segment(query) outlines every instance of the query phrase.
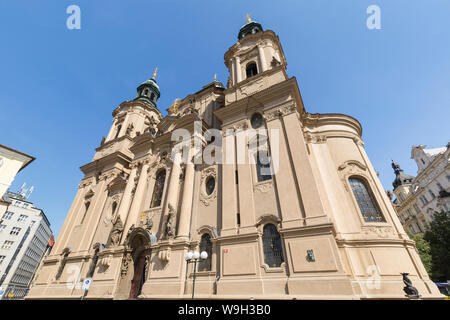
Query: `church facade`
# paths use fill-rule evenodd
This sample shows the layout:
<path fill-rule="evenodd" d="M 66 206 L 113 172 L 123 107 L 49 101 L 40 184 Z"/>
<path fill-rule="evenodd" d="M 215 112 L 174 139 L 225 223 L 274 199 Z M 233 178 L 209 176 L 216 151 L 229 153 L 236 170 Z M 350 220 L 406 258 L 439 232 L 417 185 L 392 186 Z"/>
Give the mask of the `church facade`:
<path fill-rule="evenodd" d="M 347 299 L 407 298 L 404 287 L 414 287 L 423 299 L 441 297 L 436 286 L 428 277 L 413 242 L 407 236 L 364 149 L 361 124 L 352 117 L 341 114 L 312 114 L 305 110 L 295 76 L 289 78 L 286 72 L 287 63 L 278 36 L 254 21 L 248 21 L 239 31 L 238 40 L 223 56 L 230 75 L 226 87 L 214 80 L 199 91 L 175 102 L 164 118 L 156 106 L 161 91 L 154 77 L 137 87 L 137 98 L 122 103 L 113 112 L 113 125 L 97 149 L 93 161 L 81 167 L 84 176 L 51 254 L 47 256 L 27 299 L 126 299 L 191 298 L 195 273 L 195 298 Z M 185 260 L 186 252 L 205 251 L 209 256 L 193 264 Z M 93 278 L 89 290 L 83 292 L 81 282 L 87 278 Z"/>

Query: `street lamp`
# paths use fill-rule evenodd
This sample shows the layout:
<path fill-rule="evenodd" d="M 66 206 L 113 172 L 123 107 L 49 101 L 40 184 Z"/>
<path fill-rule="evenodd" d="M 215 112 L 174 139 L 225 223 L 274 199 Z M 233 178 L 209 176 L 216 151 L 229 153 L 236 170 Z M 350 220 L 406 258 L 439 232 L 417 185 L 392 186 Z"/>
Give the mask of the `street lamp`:
<path fill-rule="evenodd" d="M 200 253 L 197 251 L 192 252 L 190 251 L 185 254 L 185 259 L 187 263 L 191 263 L 194 262 L 194 269 L 193 282 L 192 295 L 192 299 L 194 299 L 195 284 L 196 274 L 196 265 L 198 260 L 204 260 L 208 258 L 208 255 L 206 251 L 203 251 Z"/>

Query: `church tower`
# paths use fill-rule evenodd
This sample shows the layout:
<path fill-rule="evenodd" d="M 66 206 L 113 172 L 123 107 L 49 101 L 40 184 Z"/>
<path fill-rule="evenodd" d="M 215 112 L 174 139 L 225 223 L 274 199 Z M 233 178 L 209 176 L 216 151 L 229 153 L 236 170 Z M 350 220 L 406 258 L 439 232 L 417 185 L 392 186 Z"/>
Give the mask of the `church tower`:
<path fill-rule="evenodd" d="M 337 113 L 326 114 L 310 113 L 305 110 L 296 78 L 287 76 L 286 59 L 278 36 L 247 16 L 247 22 L 238 32 L 237 42 L 228 49 L 223 58 L 230 75 L 226 87 L 215 79 L 167 108 L 168 115 L 163 118 L 157 107 L 160 91 L 154 76 L 140 85 L 135 99 L 121 103 L 113 112 L 113 127 L 97 149 L 93 161 L 81 167 L 84 176 L 52 252 L 45 260 L 28 298 L 33 299 L 52 298 L 121 299 L 190 298 L 194 290 L 193 278 L 195 274 L 195 293 L 197 298 L 336 299 L 418 298 L 440 298 L 438 290 L 428 277 L 413 242 L 407 236 L 364 149 L 361 124 L 353 117 Z M 219 161 L 189 161 L 206 154 L 218 156 Z M 88 293 L 81 291 L 80 281 L 92 277 L 92 283 Z M 196 264 L 192 264 L 192 251 L 206 253 Z M 180 149 L 180 140 L 174 139 L 180 131 L 187 134 Z"/>

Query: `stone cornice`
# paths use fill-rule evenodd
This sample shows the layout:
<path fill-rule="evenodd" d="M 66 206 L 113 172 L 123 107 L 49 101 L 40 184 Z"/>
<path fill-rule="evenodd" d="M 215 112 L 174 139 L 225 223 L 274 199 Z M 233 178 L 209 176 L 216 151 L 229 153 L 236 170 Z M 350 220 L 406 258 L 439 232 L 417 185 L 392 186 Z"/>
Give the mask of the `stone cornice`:
<path fill-rule="evenodd" d="M 134 106 L 139 106 L 143 108 L 144 110 L 151 111 L 155 112 L 159 117 L 159 121 L 163 118 L 160 111 L 156 108 L 145 103 L 137 100 L 132 100 L 130 101 L 125 101 L 120 104 L 112 113 L 113 117 L 114 117 L 125 108 L 131 108 Z"/>
<path fill-rule="evenodd" d="M 264 104 L 268 104 L 278 98 L 291 94 L 295 97 L 296 104 L 299 106 L 299 112 L 304 109 L 303 104 L 295 76 L 284 81 L 264 89 L 250 96 L 238 100 L 214 111 L 215 116 L 222 122 L 224 126 L 232 123 L 235 119 L 236 115 L 245 115 L 246 111 L 256 106 L 260 106 L 261 111 L 271 109 L 277 106 L 269 106 L 264 109 Z M 285 101 L 277 105 L 278 106 L 287 102 Z"/>
<path fill-rule="evenodd" d="M 106 165 L 118 162 L 124 165 L 128 165 L 131 161 L 131 158 L 129 157 L 125 154 L 120 151 L 117 151 L 97 160 L 95 160 L 91 162 L 80 167 L 81 171 L 86 175 L 89 173 L 97 171 L 101 171 Z"/>
<path fill-rule="evenodd" d="M 302 122 L 306 128 L 314 129 L 326 125 L 334 125 L 332 124 L 340 125 L 344 125 L 348 127 L 353 128 L 357 133 L 359 137 L 362 137 L 362 127 L 359 121 L 352 117 L 344 114 L 334 113 L 321 114 L 317 113 L 312 114 L 307 112 L 301 113 L 301 118 Z"/>

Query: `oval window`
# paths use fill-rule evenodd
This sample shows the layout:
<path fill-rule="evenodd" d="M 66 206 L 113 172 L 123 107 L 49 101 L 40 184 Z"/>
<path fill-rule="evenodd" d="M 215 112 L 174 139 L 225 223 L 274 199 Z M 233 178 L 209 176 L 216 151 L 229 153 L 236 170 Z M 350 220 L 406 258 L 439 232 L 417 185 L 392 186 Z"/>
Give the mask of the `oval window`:
<path fill-rule="evenodd" d="M 257 128 L 261 127 L 262 123 L 263 123 L 263 119 L 261 114 L 259 113 L 255 113 L 251 118 L 251 125 L 253 129 L 257 129 Z"/>
<path fill-rule="evenodd" d="M 213 192 L 215 188 L 215 178 L 213 177 L 209 177 L 206 181 L 206 191 L 207 195 L 211 195 Z"/>

